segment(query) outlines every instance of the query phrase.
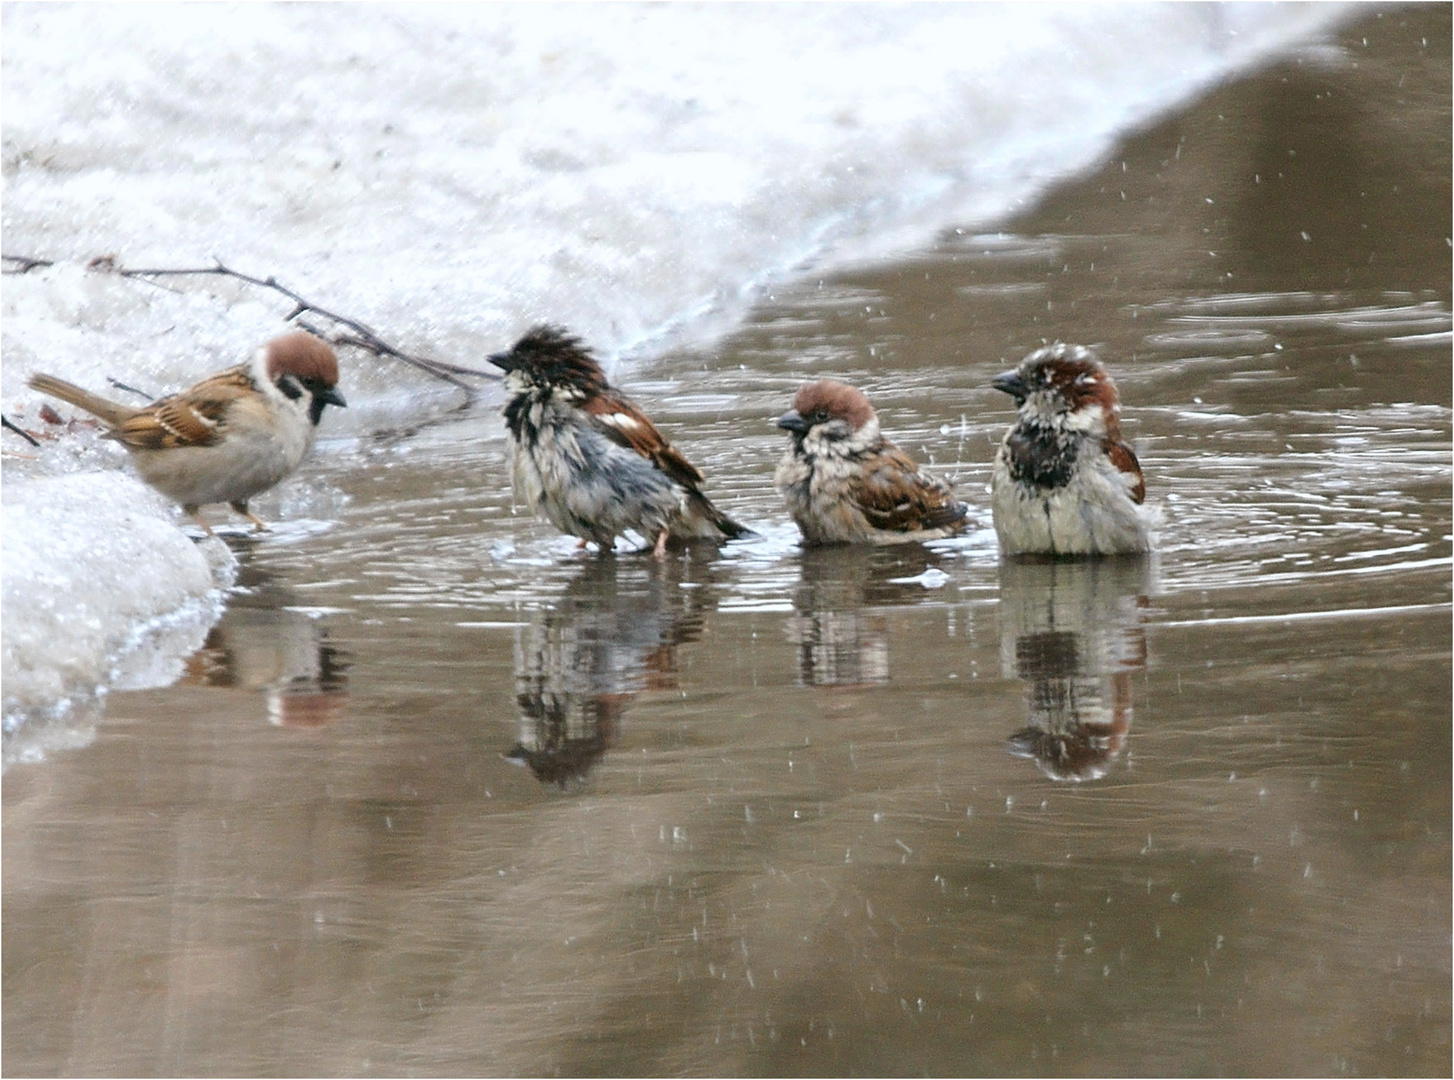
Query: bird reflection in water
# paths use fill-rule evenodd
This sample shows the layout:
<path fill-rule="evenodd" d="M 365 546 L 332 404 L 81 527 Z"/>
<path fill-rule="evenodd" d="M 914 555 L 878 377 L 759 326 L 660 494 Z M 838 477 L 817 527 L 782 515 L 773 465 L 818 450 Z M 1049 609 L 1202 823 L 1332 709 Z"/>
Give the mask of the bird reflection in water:
<path fill-rule="evenodd" d="M 920 602 L 926 589 L 947 580 L 935 552 L 919 543 L 890 546 L 840 545 L 805 548 L 800 553 L 801 578 L 793 597 L 795 613 L 785 621 L 786 636 L 797 645 L 797 683 L 806 686 L 869 686 L 887 683 L 890 673 L 886 608 Z"/>
<path fill-rule="evenodd" d="M 188 659 L 182 682 L 263 692 L 268 721 L 275 726 L 296 729 L 319 729 L 333 725 L 346 714 L 348 701 L 347 653 L 329 640 L 327 628 L 304 609 L 295 608 L 296 596 L 274 583 L 266 572 L 245 559 L 226 613 L 208 635 L 202 647 Z"/>
<path fill-rule="evenodd" d="M 623 713 L 639 692 L 677 687 L 677 647 L 700 638 L 711 589 L 693 576 L 710 564 L 696 559 L 694 549 L 684 558 L 664 562 L 609 555 L 586 560 L 559 600 L 517 633 L 514 659 L 520 740 L 505 758 L 529 768 L 539 781 L 564 786 L 585 776 L 616 741 Z"/>
<path fill-rule="evenodd" d="M 1029 724 L 1009 737 L 1011 753 L 1034 760 L 1043 773 L 1054 780 L 1082 781 L 1103 778 L 1125 747 L 1133 716 L 1132 674 L 1146 668 L 1147 650 L 1142 620 L 1155 575 L 1149 558 L 1134 556 L 1076 560 L 1024 559 L 1002 563 L 999 611 L 1002 669 L 1027 682 Z"/>

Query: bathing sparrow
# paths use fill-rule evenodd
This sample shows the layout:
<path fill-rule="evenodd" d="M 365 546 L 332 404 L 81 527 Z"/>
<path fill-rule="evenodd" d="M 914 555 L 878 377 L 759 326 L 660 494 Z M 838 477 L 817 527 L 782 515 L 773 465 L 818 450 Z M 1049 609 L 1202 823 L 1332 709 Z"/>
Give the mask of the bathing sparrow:
<path fill-rule="evenodd" d="M 920 470 L 911 458 L 881 434 L 875 411 L 863 393 L 851 386 L 830 379 L 805 384 L 796 394 L 792 408 L 774 422 L 791 435 L 790 443 L 775 472 L 775 483 L 808 545 L 865 542 L 882 544 L 943 538 L 968 526 L 968 508 L 955 498 L 949 485 Z"/>
<path fill-rule="evenodd" d="M 516 495 L 562 530 L 607 552 L 617 536 L 631 529 L 652 544 L 654 556 L 661 559 L 669 539 L 732 539 L 751 533 L 719 511 L 701 491 L 702 474 L 669 444 L 640 409 L 609 385 L 600 366 L 584 343 L 560 328 L 544 325 L 533 328 L 509 350 L 487 358 L 504 372 L 509 399 L 503 413 L 509 435 L 513 484 Z"/>
<path fill-rule="evenodd" d="M 1015 398 L 1019 414 L 997 453 L 992 470 L 992 512 L 1003 554 L 1100 555 L 1147 552 L 1151 546 L 1143 476 L 1135 454 L 1121 438 L 1119 394 L 1109 374 L 1093 352 L 1081 346 L 1056 343 L 1031 352 L 1017 368 L 995 377 L 993 386 Z"/>
<path fill-rule="evenodd" d="M 338 367 L 333 348 L 315 336 L 299 330 L 277 338 L 257 350 L 249 362 L 212 375 L 188 389 L 139 408 L 113 402 L 56 377 L 36 372 L 28 385 L 96 415 L 108 429 L 107 435 L 126 446 L 143 481 L 177 502 L 212 536 L 212 530 L 199 514 L 200 506 L 225 502 L 261 530 L 267 525 L 248 510 L 248 499 L 278 484 L 296 469 L 313 442 L 320 418 L 326 405 L 346 406 L 345 398 L 337 391 Z"/>

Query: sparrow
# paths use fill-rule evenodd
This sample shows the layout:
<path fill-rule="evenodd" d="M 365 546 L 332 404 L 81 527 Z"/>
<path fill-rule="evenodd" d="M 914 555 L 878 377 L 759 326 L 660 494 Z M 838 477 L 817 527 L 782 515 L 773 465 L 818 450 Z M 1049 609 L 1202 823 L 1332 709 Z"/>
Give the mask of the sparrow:
<path fill-rule="evenodd" d="M 992 386 L 1014 397 L 1020 415 L 1001 443 L 992 468 L 992 519 L 1004 554 L 1097 555 L 1139 553 L 1151 550 L 1150 516 L 1144 506 L 1145 484 L 1137 456 L 1121 438 L 1119 395 L 1112 378 L 1095 354 L 1082 346 L 1056 343 L 1030 353 L 1017 368 L 995 377 Z"/>
<path fill-rule="evenodd" d="M 108 429 L 105 437 L 119 441 L 129 452 L 143 481 L 176 502 L 211 536 L 213 531 L 199 513 L 200 506 L 225 502 L 261 530 L 267 525 L 248 510 L 248 500 L 282 481 L 296 469 L 313 442 L 325 406 L 347 406 L 337 387 L 338 367 L 333 348 L 315 336 L 299 330 L 277 338 L 258 349 L 249 362 L 212 375 L 188 389 L 139 408 L 116 403 L 56 377 L 40 373 L 30 376 L 29 386 L 96 415 Z"/>
<path fill-rule="evenodd" d="M 881 434 L 875 411 L 861 390 L 831 379 L 807 383 L 798 390 L 791 409 L 775 420 L 776 426 L 790 433 L 790 443 L 775 472 L 775 484 L 808 545 L 865 542 L 883 544 L 936 539 L 954 534 L 970 524 L 967 506 L 956 499 L 949 485 L 920 470 L 911 458 Z"/>
<path fill-rule="evenodd" d="M 503 371 L 509 399 L 503 411 L 511 448 L 511 472 L 515 494 L 565 533 L 579 537 L 581 548 L 593 541 L 602 552 L 611 550 L 617 536 L 632 530 L 647 539 L 656 558 L 663 558 L 668 539 L 735 539 L 752 533 L 717 509 L 701 490 L 702 474 L 664 439 L 647 415 L 608 383 L 598 362 L 581 340 L 558 327 L 540 324 L 505 351 L 488 357 L 489 362 Z"/>

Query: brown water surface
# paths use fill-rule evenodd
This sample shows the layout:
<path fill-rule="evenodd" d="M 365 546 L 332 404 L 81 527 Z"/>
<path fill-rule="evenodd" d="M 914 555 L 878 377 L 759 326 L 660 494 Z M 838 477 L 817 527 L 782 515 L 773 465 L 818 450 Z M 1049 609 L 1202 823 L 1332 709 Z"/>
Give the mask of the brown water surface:
<path fill-rule="evenodd" d="M 510 505 L 497 402 L 410 435 L 324 449 L 309 468 L 348 498 L 330 529 L 231 539 L 244 563 L 240 592 L 181 682 L 164 690 L 112 694 L 88 744 L 10 768 L 4 779 L 4 1064 L 7 1075 L 538 1074 L 1432 1074 L 1450 1064 L 1450 8 L 1370 13 L 1340 41 L 1228 86 L 1120 145 L 1097 173 L 1064 186 L 992 235 L 955 229 L 915 258 L 782 288 L 726 343 L 621 372 L 621 382 L 706 473 L 710 493 L 761 537 L 669 559 L 591 556 Z M 1043 338 L 1097 344 L 1113 370 L 1162 523 L 1156 559 L 1001 565 L 985 507 L 990 458 L 1012 414 L 988 381 Z M 768 480 L 783 443 L 771 423 L 802 379 L 825 374 L 863 385 L 900 445 L 955 480 L 980 521 L 965 539 L 903 549 L 802 551 Z"/>

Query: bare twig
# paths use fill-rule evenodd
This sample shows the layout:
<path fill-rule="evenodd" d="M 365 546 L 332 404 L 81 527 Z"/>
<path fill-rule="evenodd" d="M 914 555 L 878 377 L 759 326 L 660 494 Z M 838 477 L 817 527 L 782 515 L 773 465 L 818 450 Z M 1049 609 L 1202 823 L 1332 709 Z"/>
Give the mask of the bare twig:
<path fill-rule="evenodd" d="M 27 432 L 16 425 L 7 417 L 0 415 L 0 424 L 3 424 L 3 428 L 14 432 L 24 438 L 33 446 L 39 448 L 40 444 L 34 437 Z"/>
<path fill-rule="evenodd" d="M 126 384 L 111 376 L 106 376 L 107 380 L 110 385 L 117 389 L 132 393 L 144 398 L 149 402 L 156 401 L 156 396 L 145 391 Z"/>
<path fill-rule="evenodd" d="M 4 262 L 5 266 L 2 272 L 6 274 L 24 274 L 35 268 L 42 268 L 54 265 L 52 261 L 27 256 L 6 254 L 0 257 Z"/>
<path fill-rule="evenodd" d="M 212 275 L 229 277 L 255 286 L 275 291 L 292 301 L 296 305 L 285 321 L 296 322 L 300 327 L 340 344 L 358 347 L 382 357 L 389 357 L 414 366 L 465 391 L 472 399 L 475 392 L 473 387 L 461 380 L 460 376 L 488 379 L 500 378 L 494 373 L 410 355 L 384 340 L 370 327 L 358 320 L 338 314 L 310 301 L 295 291 L 281 284 L 271 275 L 264 279 L 237 271 L 218 261 L 215 266 L 204 268 L 176 268 L 132 269 L 98 263 L 96 269 L 108 269 L 124 277 L 150 278 L 191 275 Z M 300 321 L 300 317 L 309 313 L 321 316 L 353 333 L 324 334 L 316 326 Z"/>

